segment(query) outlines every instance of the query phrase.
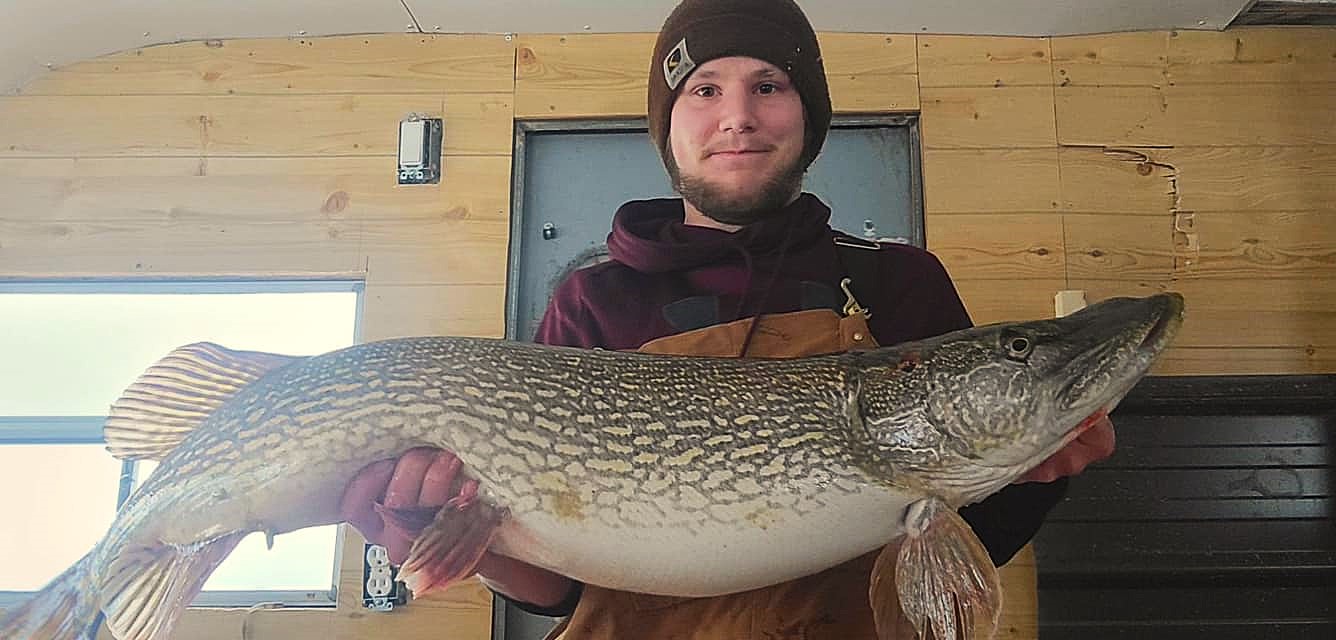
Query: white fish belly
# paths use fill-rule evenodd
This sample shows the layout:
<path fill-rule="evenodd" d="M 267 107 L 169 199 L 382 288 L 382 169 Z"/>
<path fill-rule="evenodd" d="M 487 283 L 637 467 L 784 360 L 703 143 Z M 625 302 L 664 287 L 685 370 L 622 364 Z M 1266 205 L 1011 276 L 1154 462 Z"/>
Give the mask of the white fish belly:
<path fill-rule="evenodd" d="M 801 513 L 795 510 L 774 510 L 735 520 L 708 519 L 697 527 L 675 526 L 643 527 L 616 526 L 596 517 L 580 519 L 562 518 L 542 510 L 512 515 L 492 547 L 498 552 L 561 573 L 586 583 L 624 591 L 670 596 L 705 597 L 754 589 L 810 575 L 884 546 L 901 534 L 904 512 L 915 496 L 868 489 L 858 493 L 834 493 L 822 497 L 824 504 Z"/>

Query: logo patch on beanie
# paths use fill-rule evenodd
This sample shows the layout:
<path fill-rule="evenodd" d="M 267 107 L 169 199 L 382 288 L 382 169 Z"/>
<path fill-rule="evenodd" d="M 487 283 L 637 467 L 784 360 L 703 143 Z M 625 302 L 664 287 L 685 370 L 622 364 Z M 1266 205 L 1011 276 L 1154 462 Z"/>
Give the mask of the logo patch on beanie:
<path fill-rule="evenodd" d="M 664 77 L 670 89 L 676 90 L 680 84 L 691 72 L 697 66 L 688 53 L 686 40 L 684 37 L 666 56 L 663 63 Z"/>

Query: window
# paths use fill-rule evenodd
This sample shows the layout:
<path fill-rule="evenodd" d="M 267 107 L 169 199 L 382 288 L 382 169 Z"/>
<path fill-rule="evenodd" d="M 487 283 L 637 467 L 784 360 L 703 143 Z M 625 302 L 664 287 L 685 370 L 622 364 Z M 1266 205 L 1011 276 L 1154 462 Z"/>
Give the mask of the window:
<path fill-rule="evenodd" d="M 179 345 L 206 340 L 231 348 L 310 356 L 356 343 L 361 284 L 356 282 L 307 281 L 175 282 L 38 282 L 0 283 L 0 408 L 0 558 L 0 607 L 12 605 L 77 561 L 105 533 L 118 505 L 155 466 L 152 462 L 121 463 L 102 447 L 101 425 L 108 406 L 148 367 Z M 270 552 L 261 533 L 249 536 L 212 575 L 194 604 L 247 606 L 260 602 L 281 602 L 288 605 L 334 605 L 338 528 L 329 525 L 278 536 Z"/>

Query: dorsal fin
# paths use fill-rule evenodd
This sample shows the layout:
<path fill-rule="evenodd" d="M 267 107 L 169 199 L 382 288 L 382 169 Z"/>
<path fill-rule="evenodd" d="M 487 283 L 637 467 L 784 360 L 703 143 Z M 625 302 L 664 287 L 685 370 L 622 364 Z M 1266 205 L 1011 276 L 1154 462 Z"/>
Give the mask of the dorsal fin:
<path fill-rule="evenodd" d="M 301 358 L 271 353 L 231 350 L 212 343 L 200 342 L 178 348 L 153 365 L 114 402 L 103 430 L 108 450 L 119 459 L 160 459 L 173 449 L 209 415 L 240 389 L 271 371 Z"/>

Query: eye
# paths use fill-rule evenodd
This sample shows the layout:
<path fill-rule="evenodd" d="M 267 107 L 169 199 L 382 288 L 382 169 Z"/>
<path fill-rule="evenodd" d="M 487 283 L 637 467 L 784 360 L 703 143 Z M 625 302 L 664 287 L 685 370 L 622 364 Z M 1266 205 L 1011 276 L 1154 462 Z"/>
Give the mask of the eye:
<path fill-rule="evenodd" d="M 1023 359 L 1029 356 L 1033 348 L 1033 342 L 1028 338 L 1024 336 L 1014 336 L 1007 339 L 1006 343 L 1007 351 L 1007 358 L 1015 360 Z"/>
<path fill-rule="evenodd" d="M 759 84 L 758 91 L 763 95 L 769 95 L 778 92 L 780 88 L 777 84 L 770 82 Z"/>
<path fill-rule="evenodd" d="M 712 86 L 704 85 L 694 89 L 692 92 L 695 95 L 708 98 L 716 95 L 716 89 Z"/>

